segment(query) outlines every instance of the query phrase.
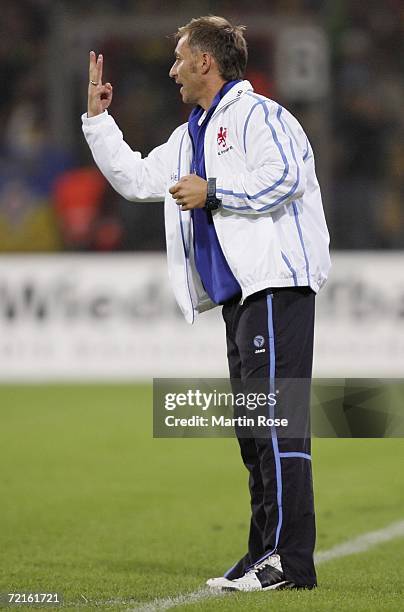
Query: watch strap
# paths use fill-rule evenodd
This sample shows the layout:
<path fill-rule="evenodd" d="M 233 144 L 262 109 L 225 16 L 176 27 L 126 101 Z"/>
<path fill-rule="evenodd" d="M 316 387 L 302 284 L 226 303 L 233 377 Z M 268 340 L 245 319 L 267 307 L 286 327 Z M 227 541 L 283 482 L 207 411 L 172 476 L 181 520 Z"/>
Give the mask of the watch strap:
<path fill-rule="evenodd" d="M 221 200 L 216 197 L 216 178 L 212 177 L 207 179 L 208 186 L 207 187 L 207 196 L 205 204 L 205 208 L 210 211 L 215 210 L 219 208 L 221 204 Z"/>
<path fill-rule="evenodd" d="M 208 178 L 208 182 L 207 197 L 210 198 L 215 198 L 216 196 L 216 178 Z"/>

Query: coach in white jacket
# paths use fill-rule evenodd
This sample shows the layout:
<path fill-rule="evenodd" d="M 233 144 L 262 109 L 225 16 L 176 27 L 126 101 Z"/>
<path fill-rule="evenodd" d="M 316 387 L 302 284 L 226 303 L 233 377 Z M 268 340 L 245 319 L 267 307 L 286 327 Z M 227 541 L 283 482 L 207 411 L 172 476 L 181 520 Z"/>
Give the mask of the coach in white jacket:
<path fill-rule="evenodd" d="M 103 58 L 91 52 L 87 115 L 83 115 L 83 131 L 98 166 L 114 188 L 126 199 L 134 201 L 165 200 L 165 218 L 169 277 L 178 303 L 187 321 L 192 323 L 197 313 L 221 304 L 225 321 L 230 375 L 248 389 L 249 381 L 260 379 L 267 389 L 273 388 L 277 377 L 310 379 L 313 347 L 314 297 L 326 280 L 330 265 L 328 249 L 329 240 L 311 146 L 300 124 L 288 111 L 275 102 L 255 93 L 248 81 L 243 80 L 247 59 L 247 50 L 242 27 L 235 27 L 223 18 L 210 16 L 196 19 L 178 30 L 174 63 L 169 74 L 181 87 L 182 101 L 195 105 L 188 123 L 177 128 L 166 143 L 156 148 L 145 159 L 126 144 L 118 127 L 107 111 L 112 99 L 112 85 L 102 83 Z M 313 556 L 315 533 L 309 434 L 299 439 L 279 439 L 275 431 L 261 439 L 251 431 L 251 437 L 238 436 L 243 460 L 249 472 L 252 513 L 248 553 L 222 577 L 207 581 L 212 588 L 243 591 L 282 588 L 293 586 L 310 588 L 316 584 Z M 308 412 L 307 400 L 299 409 Z"/>

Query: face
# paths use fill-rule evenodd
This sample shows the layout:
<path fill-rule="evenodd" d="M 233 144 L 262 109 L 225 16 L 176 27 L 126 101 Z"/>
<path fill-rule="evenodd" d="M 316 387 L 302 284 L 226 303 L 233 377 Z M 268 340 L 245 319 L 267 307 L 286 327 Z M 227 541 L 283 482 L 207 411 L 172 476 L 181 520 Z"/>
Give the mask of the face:
<path fill-rule="evenodd" d="M 177 84 L 181 86 L 180 92 L 184 103 L 194 104 L 198 104 L 198 101 L 201 97 L 203 82 L 198 71 L 198 60 L 199 54 L 191 49 L 187 42 L 187 35 L 179 40 L 175 50 L 175 61 L 169 72 L 169 76 L 174 79 Z"/>

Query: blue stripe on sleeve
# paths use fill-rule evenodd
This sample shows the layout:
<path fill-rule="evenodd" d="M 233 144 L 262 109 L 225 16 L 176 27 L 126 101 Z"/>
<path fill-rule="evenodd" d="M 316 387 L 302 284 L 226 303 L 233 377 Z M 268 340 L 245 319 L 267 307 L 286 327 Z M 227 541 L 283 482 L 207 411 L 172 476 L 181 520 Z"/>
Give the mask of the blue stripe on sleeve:
<path fill-rule="evenodd" d="M 269 113 L 268 108 L 264 101 L 253 94 L 247 93 L 259 101 L 251 109 L 246 121 L 244 128 L 244 145 L 245 147 L 246 127 L 252 112 L 257 105 L 262 105 L 265 117 L 265 122 L 270 129 L 274 141 L 278 149 L 284 164 L 284 170 L 281 178 L 270 186 L 253 195 L 249 195 L 245 192 L 241 193 L 236 193 L 231 190 L 217 189 L 217 194 L 229 195 L 241 199 L 254 200 L 273 191 L 284 182 L 289 172 L 289 163 L 282 146 L 278 138 L 275 128 L 269 120 Z M 265 205 L 259 209 L 255 209 L 261 212 L 266 211 L 290 198 L 296 191 L 300 178 L 300 170 L 297 165 L 297 177 L 295 182 L 287 194 L 282 195 L 273 203 Z M 230 210 L 247 210 L 253 208 L 250 206 L 238 207 L 224 204 L 223 207 Z M 277 118 L 286 135 L 283 124 L 280 118 L 282 107 L 278 105 Z M 292 147 L 292 154 L 295 160 L 294 152 Z M 291 146 L 293 146 L 290 137 L 289 139 Z"/>

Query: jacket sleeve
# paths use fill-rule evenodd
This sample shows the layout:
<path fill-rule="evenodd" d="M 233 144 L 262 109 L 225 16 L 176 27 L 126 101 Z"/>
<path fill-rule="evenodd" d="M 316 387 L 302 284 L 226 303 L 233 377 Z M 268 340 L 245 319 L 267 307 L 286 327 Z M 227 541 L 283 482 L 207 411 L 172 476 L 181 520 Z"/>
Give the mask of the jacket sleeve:
<path fill-rule="evenodd" d="M 255 102 L 250 108 L 243 120 L 242 130 L 240 132 L 241 146 L 245 156 L 245 171 L 217 178 L 217 197 L 221 199 L 224 209 L 242 214 L 255 214 L 272 213 L 282 206 L 302 197 L 306 183 L 305 166 L 299 144 L 300 135 L 295 126 L 288 125 L 281 106 L 257 97 Z"/>
<path fill-rule="evenodd" d="M 167 143 L 153 149 L 147 157 L 143 158 L 141 153 L 133 151 L 123 139 L 123 134 L 110 114 L 105 110 L 103 114 L 88 118 L 86 114 L 82 115 L 82 127 L 84 135 L 97 165 L 106 178 L 118 193 L 128 200 L 135 201 L 159 201 L 164 199 L 167 181 Z"/>

